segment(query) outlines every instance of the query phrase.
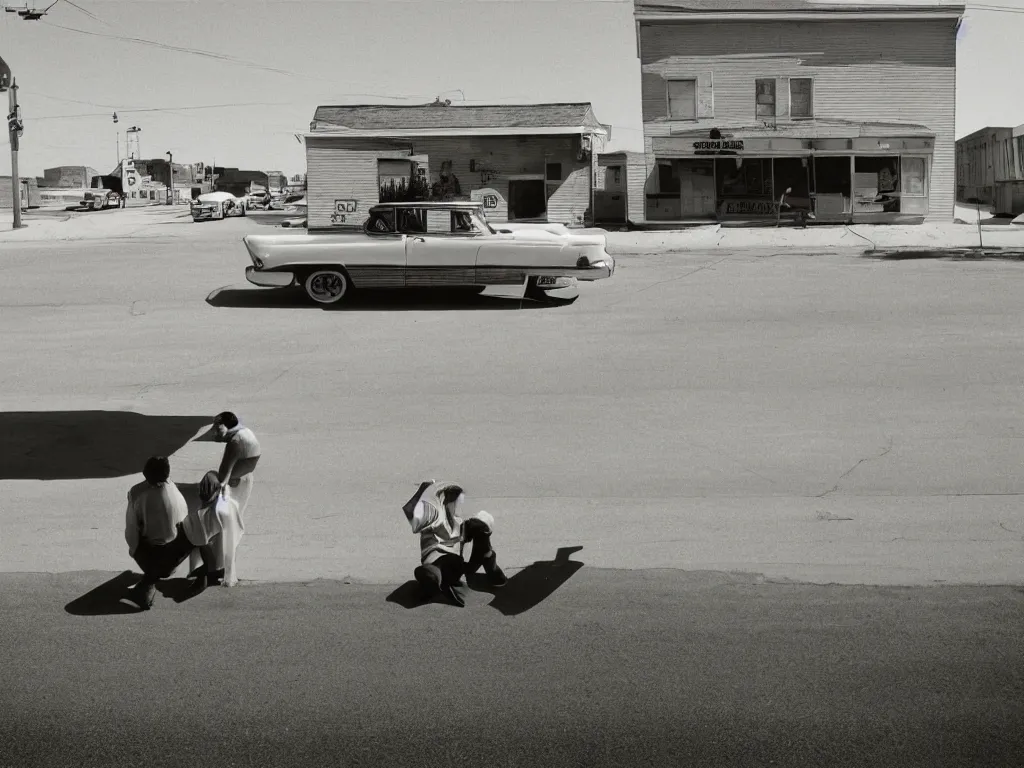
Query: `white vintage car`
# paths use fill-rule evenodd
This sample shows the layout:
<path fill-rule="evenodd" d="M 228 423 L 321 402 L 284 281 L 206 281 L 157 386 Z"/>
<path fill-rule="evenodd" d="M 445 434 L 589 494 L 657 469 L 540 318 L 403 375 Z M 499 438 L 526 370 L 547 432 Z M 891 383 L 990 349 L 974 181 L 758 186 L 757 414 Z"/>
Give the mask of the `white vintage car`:
<path fill-rule="evenodd" d="M 239 198 L 227 192 L 211 192 L 199 196 L 191 203 L 191 213 L 194 221 L 220 219 L 231 216 L 246 216 L 247 202 L 245 198 Z"/>
<path fill-rule="evenodd" d="M 334 304 L 343 300 L 353 288 L 463 288 L 478 292 L 490 285 L 524 285 L 529 298 L 543 299 L 549 291 L 571 287 L 577 280 L 590 281 L 611 277 L 616 264 L 607 251 L 604 234 L 576 234 L 560 224 L 507 225 L 488 223 L 481 202 L 416 203 L 384 203 L 372 207 L 361 232 L 309 232 L 243 236 L 253 266 L 245 268 L 247 281 L 262 287 L 302 287 L 311 300 L 320 304 Z"/>

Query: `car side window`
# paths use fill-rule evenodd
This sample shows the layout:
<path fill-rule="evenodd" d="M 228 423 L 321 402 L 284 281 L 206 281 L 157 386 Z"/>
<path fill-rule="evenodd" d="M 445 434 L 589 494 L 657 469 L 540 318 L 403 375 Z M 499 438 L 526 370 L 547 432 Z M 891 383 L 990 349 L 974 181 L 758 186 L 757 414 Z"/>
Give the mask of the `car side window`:
<path fill-rule="evenodd" d="M 395 233 L 394 216 L 394 211 L 374 211 L 367 223 L 366 228 L 367 232 L 381 234 Z"/>
<path fill-rule="evenodd" d="M 451 211 L 451 232 L 458 234 L 472 234 L 476 232 L 473 222 L 471 214 L 465 211 Z"/>
<path fill-rule="evenodd" d="M 420 209 L 411 208 L 409 209 L 399 209 L 397 213 L 399 218 L 399 231 L 405 234 L 421 234 L 426 233 L 427 229 L 424 211 Z"/>

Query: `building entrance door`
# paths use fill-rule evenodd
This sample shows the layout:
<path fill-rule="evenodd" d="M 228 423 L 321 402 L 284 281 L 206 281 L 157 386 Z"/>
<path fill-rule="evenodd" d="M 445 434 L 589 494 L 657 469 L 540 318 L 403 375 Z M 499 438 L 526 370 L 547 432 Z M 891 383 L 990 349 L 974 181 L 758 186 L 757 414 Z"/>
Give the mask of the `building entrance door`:
<path fill-rule="evenodd" d="M 513 177 L 509 182 L 508 204 L 509 208 L 509 221 L 538 220 L 545 220 L 547 215 L 545 185 L 545 181 L 542 175 L 534 177 Z"/>

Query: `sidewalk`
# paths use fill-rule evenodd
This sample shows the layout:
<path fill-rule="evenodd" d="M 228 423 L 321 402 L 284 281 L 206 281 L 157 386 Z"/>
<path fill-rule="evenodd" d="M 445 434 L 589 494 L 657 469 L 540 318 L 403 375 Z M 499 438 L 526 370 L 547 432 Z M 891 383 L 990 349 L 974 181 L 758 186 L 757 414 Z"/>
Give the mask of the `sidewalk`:
<path fill-rule="evenodd" d="M 829 226 L 762 228 L 724 228 L 714 225 L 676 231 L 608 232 L 608 249 L 615 255 L 637 255 L 671 251 L 763 248 L 767 247 L 814 251 L 838 249 L 853 249 L 861 251 L 879 251 L 910 248 L 923 251 L 979 248 L 979 233 L 976 224 L 935 223 L 931 224 L 896 226 L 879 225 Z M 985 249 L 1010 249 L 1024 253 L 1024 228 L 1016 225 L 983 226 L 981 240 Z"/>
<path fill-rule="evenodd" d="M 4 243 L 51 242 L 63 242 L 85 240 L 99 240 L 123 237 L 156 236 L 166 234 L 158 225 L 173 224 L 190 217 L 187 206 L 149 206 L 143 208 L 111 209 L 106 211 L 72 212 L 55 208 L 39 209 L 22 213 L 22 229 L 13 230 L 13 217 L 10 211 L 4 211 L 5 216 L 0 223 L 0 248 Z"/>
<path fill-rule="evenodd" d="M 606 233 L 610 253 L 619 256 L 672 252 L 774 248 L 813 252 L 840 250 L 867 252 L 906 248 L 939 256 L 951 249 L 978 249 L 979 232 L 976 224 L 948 223 L 900 226 L 874 225 L 835 226 L 734 228 L 712 225 L 673 231 L 609 232 L 598 228 L 581 231 Z M 187 235 L 218 236 L 224 227 L 180 230 L 179 225 L 191 222 L 186 206 L 137 208 L 72 214 L 59 211 L 30 211 L 23 216 L 23 228 L 13 232 L 10 216 L 0 222 L 0 248 L 6 243 L 64 242 Z M 1024 225 L 989 225 L 983 222 L 981 241 L 985 249 L 1008 250 L 1024 255 Z M 234 225 L 245 230 L 250 222 L 234 218 Z"/>

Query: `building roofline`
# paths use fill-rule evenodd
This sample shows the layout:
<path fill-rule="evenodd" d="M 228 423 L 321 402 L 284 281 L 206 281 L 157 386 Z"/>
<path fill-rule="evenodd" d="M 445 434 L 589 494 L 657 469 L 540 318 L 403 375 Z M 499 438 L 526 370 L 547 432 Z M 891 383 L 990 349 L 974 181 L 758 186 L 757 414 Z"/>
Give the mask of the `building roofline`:
<path fill-rule="evenodd" d="M 780 9 L 768 7 L 760 9 L 752 8 L 743 9 L 687 7 L 686 3 L 675 4 L 634 0 L 634 17 L 637 22 L 708 21 L 742 21 L 755 20 L 770 21 L 801 20 L 857 20 L 960 19 L 966 11 L 966 4 L 932 4 L 910 5 L 906 4 L 817 2 L 810 0 L 804 4 Z"/>
<path fill-rule="evenodd" d="M 592 103 L 587 101 L 571 101 L 569 102 L 527 102 L 517 103 L 513 102 L 480 104 L 438 104 L 433 102 L 414 104 L 389 104 L 375 103 L 343 104 L 322 104 L 317 106 L 315 110 L 324 109 L 359 109 L 378 108 L 420 110 L 435 106 L 439 109 L 475 109 L 521 107 L 585 107 L 592 108 Z"/>
<path fill-rule="evenodd" d="M 302 134 L 303 139 L 320 138 L 391 138 L 396 139 L 433 137 L 492 136 L 567 135 L 594 134 L 606 137 L 607 131 L 603 128 L 582 125 L 574 126 L 467 128 L 458 128 L 378 129 L 366 130 L 345 128 L 341 126 L 332 126 Z"/>
<path fill-rule="evenodd" d="M 996 131 L 1008 131 L 1013 132 L 1015 128 L 1007 126 L 988 126 L 978 129 L 954 141 L 957 143 L 971 139 L 984 134 Z"/>

